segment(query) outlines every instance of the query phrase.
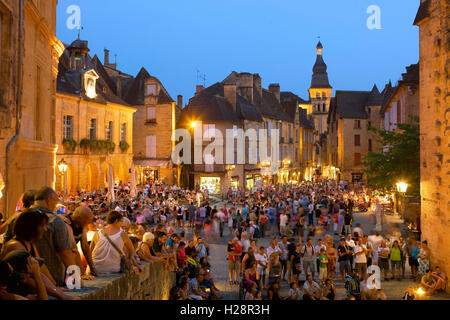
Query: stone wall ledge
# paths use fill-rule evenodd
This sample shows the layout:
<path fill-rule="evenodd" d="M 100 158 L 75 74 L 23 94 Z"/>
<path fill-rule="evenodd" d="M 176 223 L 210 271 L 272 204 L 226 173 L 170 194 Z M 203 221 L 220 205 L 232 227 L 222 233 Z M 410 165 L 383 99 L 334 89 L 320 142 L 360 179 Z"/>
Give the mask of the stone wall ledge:
<path fill-rule="evenodd" d="M 166 271 L 162 263 L 156 263 L 150 264 L 142 262 L 144 269 L 141 273 L 136 275 L 132 272 L 127 274 L 122 273 L 118 273 L 99 276 L 93 281 L 82 280 L 84 287 L 78 290 L 73 290 L 67 293 L 73 297 L 78 297 L 82 300 L 168 300 L 169 296 L 170 290 L 176 283 L 176 277 L 175 273 Z"/>

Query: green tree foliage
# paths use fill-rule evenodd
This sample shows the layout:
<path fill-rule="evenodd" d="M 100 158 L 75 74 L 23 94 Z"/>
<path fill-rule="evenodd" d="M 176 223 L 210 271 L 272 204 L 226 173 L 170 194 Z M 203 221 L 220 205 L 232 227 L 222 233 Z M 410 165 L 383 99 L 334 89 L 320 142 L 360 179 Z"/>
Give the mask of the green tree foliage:
<path fill-rule="evenodd" d="M 395 188 L 397 182 L 401 180 L 408 183 L 407 194 L 419 194 L 420 190 L 420 138 L 419 121 L 417 117 L 411 117 L 414 123 L 410 124 L 402 123 L 397 126 L 398 130 L 395 132 L 384 130 L 379 130 L 372 127 L 370 130 L 378 134 L 379 142 L 385 148 L 379 153 L 369 152 L 368 156 L 363 159 L 362 163 L 365 168 L 365 173 L 367 174 L 369 186 L 379 189 L 391 190 Z"/>

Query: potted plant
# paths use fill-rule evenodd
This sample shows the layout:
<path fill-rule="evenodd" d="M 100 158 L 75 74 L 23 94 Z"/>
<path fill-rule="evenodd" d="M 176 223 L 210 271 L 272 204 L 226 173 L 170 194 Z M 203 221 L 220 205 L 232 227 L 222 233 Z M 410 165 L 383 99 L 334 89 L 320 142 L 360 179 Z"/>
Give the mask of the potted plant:
<path fill-rule="evenodd" d="M 121 140 L 119 146 L 122 152 L 126 152 L 129 148 L 130 146 L 126 141 L 122 140 L 122 142 Z"/>
<path fill-rule="evenodd" d="M 79 144 L 80 146 L 80 147 L 84 153 L 87 153 L 87 150 L 90 149 L 91 144 L 91 140 L 86 138 L 85 138 L 81 140 Z"/>
<path fill-rule="evenodd" d="M 64 138 L 62 142 L 62 144 L 66 152 L 73 152 L 75 149 L 77 145 L 77 143 L 74 139 L 70 138 Z"/>
<path fill-rule="evenodd" d="M 108 140 L 106 141 L 107 143 L 107 152 L 112 153 L 115 151 L 115 147 L 116 147 L 115 143 L 112 141 Z"/>

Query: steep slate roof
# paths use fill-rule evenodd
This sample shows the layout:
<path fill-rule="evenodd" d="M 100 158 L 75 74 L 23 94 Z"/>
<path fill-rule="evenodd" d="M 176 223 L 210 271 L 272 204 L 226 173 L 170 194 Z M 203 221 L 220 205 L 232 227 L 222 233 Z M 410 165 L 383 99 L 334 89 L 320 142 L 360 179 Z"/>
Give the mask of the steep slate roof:
<path fill-rule="evenodd" d="M 277 99 L 273 93 L 265 89 L 262 89 L 262 103 L 260 107 L 261 113 L 267 117 L 272 118 L 278 120 L 293 122 L 294 120 L 289 117 L 283 109 L 283 107 Z"/>
<path fill-rule="evenodd" d="M 204 89 L 196 96 L 190 99 L 187 109 L 192 116 L 200 118 L 206 121 L 218 121 L 237 122 L 241 123 L 243 119 L 255 121 L 263 121 L 261 114 L 257 106 L 255 106 L 238 94 L 236 94 L 236 112 L 234 112 L 232 106 L 224 97 L 224 87 L 223 83 L 217 83 Z M 207 110 L 199 110 L 203 108 Z"/>
<path fill-rule="evenodd" d="M 295 120 L 296 112 L 298 108 L 298 104 L 294 101 L 283 101 L 281 103 L 285 112 L 289 117 L 291 119 L 294 121 Z"/>
<path fill-rule="evenodd" d="M 131 105 L 145 105 L 145 81 L 148 79 L 153 79 L 160 84 L 160 90 L 158 98 L 158 103 L 162 104 L 163 103 L 170 103 L 174 102 L 160 81 L 155 77 L 151 76 L 145 68 L 141 68 L 140 72 L 138 74 L 130 86 L 124 99 Z"/>
<path fill-rule="evenodd" d="M 383 97 L 379 91 L 376 85 L 375 84 L 372 90 L 369 95 L 368 101 L 366 103 L 367 106 L 378 106 L 382 105 L 383 99 Z"/>
<path fill-rule="evenodd" d="M 383 98 L 382 107 L 380 111 L 381 114 L 383 115 L 386 108 L 391 98 L 395 92 L 397 88 L 398 87 L 392 87 L 391 81 L 389 81 L 388 85 L 387 83 L 382 93 Z"/>
<path fill-rule="evenodd" d="M 59 59 L 57 83 L 57 92 L 79 96 L 80 96 L 85 100 L 93 101 L 104 104 L 110 102 L 126 106 L 130 105 L 115 94 L 114 90 L 109 85 L 112 81 L 101 66 L 101 64 L 95 56 L 92 60 L 89 55 L 85 55 L 87 59 L 86 64 L 86 69 L 78 71 L 76 70 L 69 70 L 69 53 L 68 48 L 87 48 L 87 41 L 76 40 L 69 46 L 65 45 L 66 49 Z M 99 77 L 96 82 L 96 90 L 97 96 L 93 99 L 87 97 L 83 89 L 82 82 L 82 75 L 88 70 L 95 70 Z"/>
<path fill-rule="evenodd" d="M 420 4 L 419 8 L 414 21 L 413 24 L 416 25 L 417 25 L 423 20 L 429 16 L 429 7 L 431 2 L 430 0 L 426 0 Z"/>
<path fill-rule="evenodd" d="M 98 74 L 102 77 L 111 89 L 115 92 L 117 92 L 116 89 L 117 91 L 116 83 L 111 79 L 100 61 L 97 56 L 98 55 L 94 55 L 94 56 L 92 59 L 93 62 L 96 67 L 96 70 Z"/>
<path fill-rule="evenodd" d="M 358 118 L 365 119 L 369 118 L 369 117 L 365 109 L 366 106 L 373 105 L 381 105 L 382 97 L 375 85 L 373 90 L 369 92 L 367 91 L 336 91 L 335 104 L 336 102 L 336 111 L 339 117 L 344 118 Z M 377 104 L 372 104 L 376 102 Z"/>
<path fill-rule="evenodd" d="M 180 115 L 180 123 L 187 122 L 193 119 L 200 119 L 206 122 L 213 122 L 222 121 L 234 123 L 242 123 L 243 121 L 233 109 L 232 105 L 222 96 L 218 95 L 223 88 L 222 84 L 218 83 L 205 89 L 196 96 L 190 99 L 187 107 L 183 109 L 183 111 Z"/>
<path fill-rule="evenodd" d="M 299 108 L 299 114 L 300 122 L 300 126 L 305 128 L 314 130 L 315 128 L 313 120 L 308 118 L 307 114 L 307 110 L 303 109 L 304 108 Z"/>
<path fill-rule="evenodd" d="M 313 72 L 311 84 L 310 88 L 331 88 L 330 84 L 329 83 L 327 71 L 327 66 L 324 61 L 323 58 L 322 54 L 317 54 L 316 60 L 315 64 L 313 68 Z M 322 49 L 323 47 L 321 43 L 319 42 L 317 46 L 317 49 Z"/>
<path fill-rule="evenodd" d="M 392 87 L 391 83 L 388 84 L 385 89 L 384 92 L 382 107 L 380 111 L 381 114 L 384 114 L 392 98 L 402 86 L 407 86 L 417 84 L 419 84 L 419 63 L 417 64 L 413 64 L 406 67 L 407 72 L 402 74 L 402 80 L 398 81 L 398 85 L 396 87 Z"/>
<path fill-rule="evenodd" d="M 244 119 L 256 121 L 263 121 L 263 119 L 258 107 L 252 104 L 245 99 L 239 95 L 237 95 L 237 109 L 240 113 L 240 117 Z"/>
<path fill-rule="evenodd" d="M 291 92 L 287 91 L 280 93 L 280 98 L 281 102 L 288 101 L 296 101 L 300 104 L 305 104 L 309 102 L 307 101 L 306 101 L 297 95 Z"/>
<path fill-rule="evenodd" d="M 419 82 L 420 76 L 420 72 L 419 63 L 405 67 L 407 72 L 402 74 L 402 80 L 398 81 L 399 85 L 416 84 L 420 83 Z"/>
<path fill-rule="evenodd" d="M 285 111 L 282 105 L 277 99 L 274 94 L 267 90 L 262 89 L 261 103 L 252 103 L 243 97 L 237 92 L 236 95 L 236 113 L 231 105 L 224 96 L 224 84 L 236 84 L 239 74 L 234 71 L 222 81 L 214 84 L 204 89 L 190 99 L 188 106 L 184 109 L 179 118 L 186 117 L 187 120 L 196 118 L 211 122 L 222 121 L 236 123 L 243 123 L 244 120 L 256 121 L 263 122 L 263 116 L 274 119 L 292 122 L 295 121 Z M 179 122 L 182 123 L 183 119 Z"/>

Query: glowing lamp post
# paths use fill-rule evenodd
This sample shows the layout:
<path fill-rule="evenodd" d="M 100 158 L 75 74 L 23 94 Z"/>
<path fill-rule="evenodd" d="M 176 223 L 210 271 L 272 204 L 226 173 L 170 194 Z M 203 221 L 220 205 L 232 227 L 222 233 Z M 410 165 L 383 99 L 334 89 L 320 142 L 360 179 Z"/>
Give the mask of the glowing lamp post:
<path fill-rule="evenodd" d="M 195 121 L 193 121 L 190 123 L 190 127 L 193 129 L 195 129 L 197 126 L 197 122 Z"/>
<path fill-rule="evenodd" d="M 402 197 L 402 205 L 403 209 L 402 212 L 402 216 L 404 219 L 406 209 L 405 200 L 405 195 L 407 190 L 408 184 L 404 182 L 398 182 L 396 183 L 397 191 Z"/>
<path fill-rule="evenodd" d="M 408 184 L 403 182 L 399 182 L 395 185 L 397 186 L 397 190 L 399 193 L 404 195 L 405 194 L 407 190 Z"/>
<path fill-rule="evenodd" d="M 60 172 L 62 173 L 63 177 L 64 194 L 67 194 L 67 174 L 68 164 L 63 160 L 65 159 L 61 159 L 61 161 L 59 161 L 57 165 Z"/>

